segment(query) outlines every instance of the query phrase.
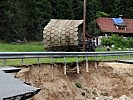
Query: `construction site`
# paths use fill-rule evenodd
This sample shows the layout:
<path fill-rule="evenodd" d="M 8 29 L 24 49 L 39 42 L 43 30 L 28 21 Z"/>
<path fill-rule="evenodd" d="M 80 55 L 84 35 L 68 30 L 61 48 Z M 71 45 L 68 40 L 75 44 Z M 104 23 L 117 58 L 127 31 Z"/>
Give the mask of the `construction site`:
<path fill-rule="evenodd" d="M 0 100 L 133 100 L 133 4 L 132 0 L 31 0 L 3 0 L 1 3 L 1 10 L 0 14 L 1 16 L 0 23 L 1 21 L 0 32 Z"/>
<path fill-rule="evenodd" d="M 64 63 L 55 63 L 54 65 L 48 64 L 33 65 L 27 66 L 20 66 L 18 67 L 23 69 L 17 73 L 16 77 L 26 82 L 26 83 L 30 83 L 33 86 L 37 87 L 41 89 L 42 90 L 31 99 L 29 100 L 133 100 L 133 66 L 132 64 L 128 64 L 115 62 L 97 62 L 97 68 L 94 67 L 96 63 L 92 62 L 89 62 L 89 68 L 87 73 L 85 67 L 85 62 L 80 62 L 79 65 L 80 72 L 78 75 L 75 69 L 76 64 L 74 63 L 67 64 L 67 70 L 66 75 L 64 75 L 63 70 Z"/>

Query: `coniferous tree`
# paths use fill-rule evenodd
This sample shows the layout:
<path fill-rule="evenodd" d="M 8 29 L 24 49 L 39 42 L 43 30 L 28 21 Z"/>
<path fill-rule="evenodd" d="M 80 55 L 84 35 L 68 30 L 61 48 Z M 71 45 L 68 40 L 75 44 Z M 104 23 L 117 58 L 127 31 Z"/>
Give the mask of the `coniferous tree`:
<path fill-rule="evenodd" d="M 49 20 L 53 18 L 58 19 L 83 19 L 83 1 L 85 0 L 1 0 L 0 3 L 0 40 L 9 42 L 14 40 L 16 39 L 20 39 L 21 41 L 24 37 L 25 38 L 30 41 L 31 40 L 42 40 L 42 32 L 43 28 L 49 21 Z M 87 0 L 86 19 L 87 24 L 86 26 L 90 31 L 90 26 L 94 26 L 89 24 L 97 18 L 96 14 L 100 14 L 97 12 L 104 12 L 110 15 L 110 17 L 118 17 L 119 14 L 121 14 L 125 17 L 123 18 L 133 18 L 133 1 L 131 0 Z M 91 28 L 90 34 L 95 34 Z"/>

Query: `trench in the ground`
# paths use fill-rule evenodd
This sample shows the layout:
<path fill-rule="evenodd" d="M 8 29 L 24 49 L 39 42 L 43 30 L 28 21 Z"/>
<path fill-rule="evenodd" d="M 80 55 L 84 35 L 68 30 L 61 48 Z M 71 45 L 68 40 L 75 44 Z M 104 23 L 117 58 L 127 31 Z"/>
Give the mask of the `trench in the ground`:
<path fill-rule="evenodd" d="M 111 62 L 97 62 L 97 70 L 95 67 L 95 62 L 89 62 L 89 68 L 87 73 L 86 70 L 86 63 L 84 62 L 80 62 L 82 63 L 79 63 L 80 72 L 81 73 L 77 74 L 76 67 L 76 63 L 73 63 L 67 64 L 67 73 L 68 74 L 64 75 L 63 68 L 64 64 L 62 63 L 57 63 L 53 65 L 49 64 L 30 65 L 28 66 L 21 66 L 22 70 L 18 73 L 17 72 L 17 77 L 28 83 L 30 83 L 34 86 L 40 88 L 41 88 L 41 90 L 37 95 L 32 98 L 32 100 L 78 100 L 75 98 L 84 98 L 83 93 L 85 94 L 87 98 L 91 98 L 98 94 L 111 96 L 118 97 L 122 95 L 132 96 L 133 92 L 133 69 L 131 65 L 125 65 L 121 69 L 121 65 L 115 67 L 115 64 L 111 66 Z M 81 85 L 81 88 L 79 88 L 74 84 L 78 84 L 77 83 Z M 129 67 L 124 67 L 127 66 Z"/>

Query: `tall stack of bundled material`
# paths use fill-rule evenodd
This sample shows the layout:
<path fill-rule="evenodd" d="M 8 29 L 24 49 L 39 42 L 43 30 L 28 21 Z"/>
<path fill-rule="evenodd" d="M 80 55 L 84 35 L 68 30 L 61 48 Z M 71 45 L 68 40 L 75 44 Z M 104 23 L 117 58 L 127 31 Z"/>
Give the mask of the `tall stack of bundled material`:
<path fill-rule="evenodd" d="M 81 33 L 82 34 L 79 29 L 79 28 L 83 22 L 83 20 L 63 20 L 55 19 L 51 19 L 50 21 L 45 27 L 43 31 L 44 45 L 45 49 L 48 51 L 78 51 L 79 49 L 78 42 L 79 44 L 79 37 L 81 37 Z"/>

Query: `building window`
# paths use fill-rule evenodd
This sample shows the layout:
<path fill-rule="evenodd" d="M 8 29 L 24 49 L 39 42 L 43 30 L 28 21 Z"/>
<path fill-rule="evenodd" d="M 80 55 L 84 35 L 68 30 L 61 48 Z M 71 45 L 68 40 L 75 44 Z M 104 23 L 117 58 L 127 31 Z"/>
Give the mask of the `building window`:
<path fill-rule="evenodd" d="M 126 30 L 126 27 L 124 26 L 117 26 L 115 27 L 119 30 Z"/>

